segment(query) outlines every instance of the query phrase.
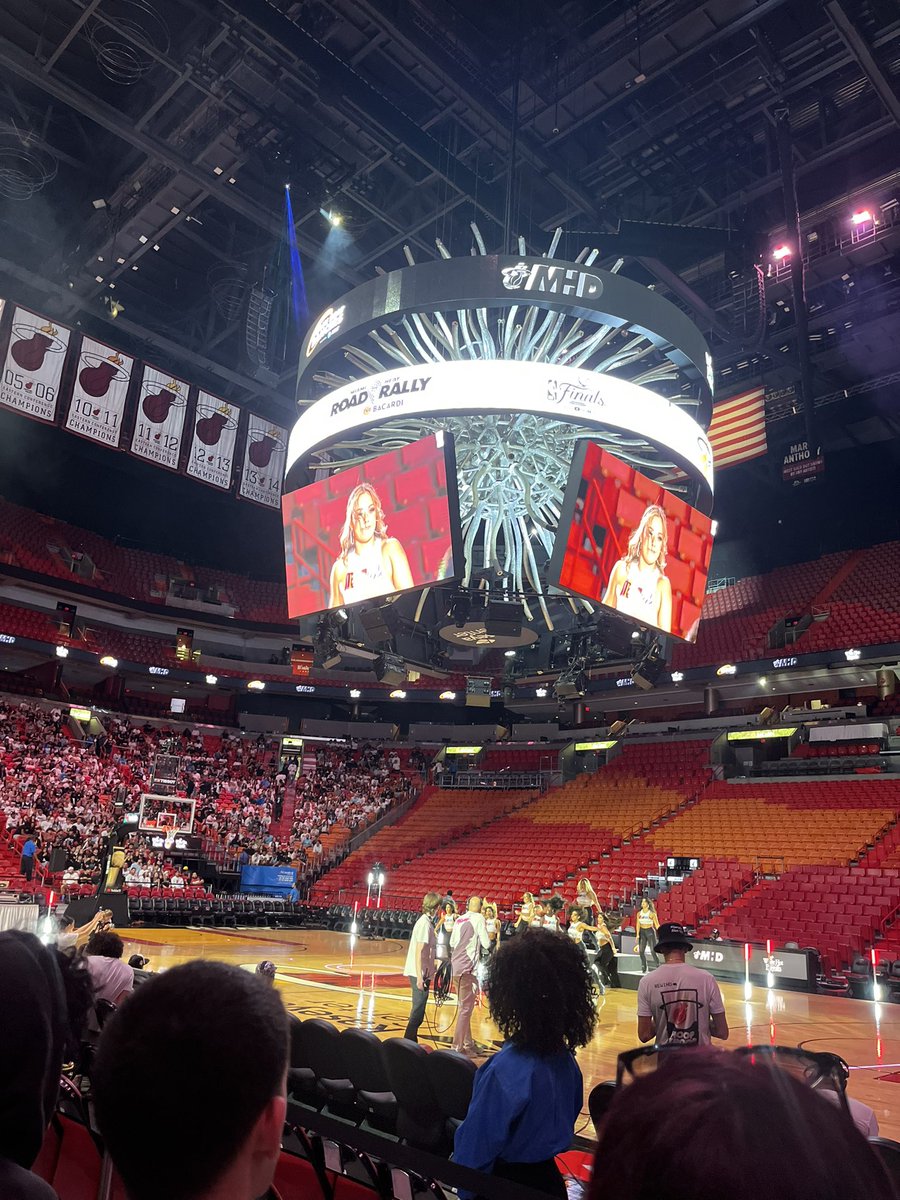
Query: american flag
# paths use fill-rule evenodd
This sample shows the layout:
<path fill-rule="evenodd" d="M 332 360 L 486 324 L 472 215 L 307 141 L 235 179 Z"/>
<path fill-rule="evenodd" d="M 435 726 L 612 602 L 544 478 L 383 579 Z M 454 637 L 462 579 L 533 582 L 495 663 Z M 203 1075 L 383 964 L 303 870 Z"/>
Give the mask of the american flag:
<path fill-rule="evenodd" d="M 708 437 L 713 450 L 714 463 L 716 470 L 750 460 L 765 454 L 767 450 L 765 422 L 765 388 L 758 387 L 719 403 L 714 406 Z"/>

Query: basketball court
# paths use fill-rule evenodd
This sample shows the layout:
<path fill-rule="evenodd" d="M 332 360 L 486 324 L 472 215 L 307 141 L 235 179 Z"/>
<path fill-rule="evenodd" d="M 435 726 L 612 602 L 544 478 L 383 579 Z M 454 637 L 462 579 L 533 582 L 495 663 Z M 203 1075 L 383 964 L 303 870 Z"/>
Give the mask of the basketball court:
<path fill-rule="evenodd" d="M 326 931 L 227 930 L 205 929 L 121 930 L 126 942 L 125 957 L 138 952 L 150 958 L 150 970 L 163 970 L 192 959 L 207 958 L 253 969 L 260 960 L 271 959 L 277 966 L 276 984 L 288 1009 L 300 1018 L 319 1017 L 342 1027 L 363 1027 L 384 1038 L 403 1036 L 409 1007 L 409 986 L 403 974 L 407 943 L 393 940 L 369 940 Z M 729 1044 L 780 1044 L 837 1052 L 851 1065 L 849 1094 L 874 1108 L 882 1136 L 900 1140 L 900 1006 L 785 991 L 754 988 L 751 1001 L 745 1002 L 741 985 L 724 983 L 722 987 L 731 1034 Z M 596 1083 L 614 1077 L 617 1054 L 636 1045 L 636 992 L 613 988 L 599 1002 L 599 1026 L 593 1042 L 577 1055 L 585 1080 L 585 1097 Z M 430 1001 L 420 1034 L 422 1044 L 450 1047 L 456 1005 L 452 999 L 438 1010 Z M 499 1048 L 499 1036 L 484 1008 L 477 1008 L 472 1023 L 473 1035 L 482 1047 Z"/>

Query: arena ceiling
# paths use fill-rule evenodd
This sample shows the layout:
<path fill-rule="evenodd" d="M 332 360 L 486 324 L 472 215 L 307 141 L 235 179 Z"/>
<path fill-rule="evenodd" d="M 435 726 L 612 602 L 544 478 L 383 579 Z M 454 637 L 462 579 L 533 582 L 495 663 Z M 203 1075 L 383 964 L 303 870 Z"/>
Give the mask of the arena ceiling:
<path fill-rule="evenodd" d="M 287 181 L 311 313 L 375 272 L 436 256 L 435 237 L 457 254 L 469 253 L 475 221 L 490 251 L 521 234 L 530 253 L 542 253 L 561 226 L 560 257 L 597 245 L 605 266 L 623 256 L 625 272 L 675 299 L 708 332 L 714 347 L 721 395 L 766 382 L 773 416 L 788 428 L 799 367 L 788 271 L 770 252 L 786 236 L 777 126 L 787 113 L 807 253 L 813 388 L 822 440 L 833 450 L 893 439 L 900 430 L 887 403 L 900 368 L 895 337 L 900 239 L 900 13 L 892 0 L 493 0 L 309 0 L 303 3 L 227 0 L 12 0 L 0 10 L 0 291 L 191 372 L 199 382 L 274 417 L 289 418 L 294 406 L 291 338 L 264 369 L 247 354 L 248 306 L 254 285 L 280 280 Z M 862 237 L 849 221 L 858 206 L 871 207 L 879 222 Z"/>

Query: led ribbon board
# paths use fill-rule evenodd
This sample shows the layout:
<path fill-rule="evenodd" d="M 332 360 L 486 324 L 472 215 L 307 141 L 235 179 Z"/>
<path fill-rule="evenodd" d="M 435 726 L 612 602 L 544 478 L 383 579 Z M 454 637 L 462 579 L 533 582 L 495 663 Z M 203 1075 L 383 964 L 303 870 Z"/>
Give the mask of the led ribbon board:
<path fill-rule="evenodd" d="M 485 361 L 443 361 L 385 371 L 336 389 L 308 406 L 291 431 L 287 459 L 288 489 L 296 484 L 299 468 L 307 466 L 309 456 L 372 426 L 393 420 L 487 413 L 531 413 L 597 430 L 607 429 L 634 434 L 662 448 L 695 479 L 703 481 L 709 496 L 713 489 L 712 450 L 703 428 L 687 411 L 647 388 L 607 374 L 535 362 L 497 359 Z"/>
<path fill-rule="evenodd" d="M 797 732 L 797 727 L 782 727 L 768 729 L 732 731 L 727 734 L 728 742 L 743 741 L 751 741 L 789 738 Z"/>

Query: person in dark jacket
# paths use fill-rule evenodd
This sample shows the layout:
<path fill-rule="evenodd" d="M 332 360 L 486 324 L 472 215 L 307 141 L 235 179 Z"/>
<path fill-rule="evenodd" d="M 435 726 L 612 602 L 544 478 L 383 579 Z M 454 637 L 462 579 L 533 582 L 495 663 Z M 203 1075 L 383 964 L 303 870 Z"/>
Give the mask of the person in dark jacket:
<path fill-rule="evenodd" d="M 39 1152 L 56 1103 L 68 1027 L 67 1009 L 62 977 L 54 954 L 33 935 L 18 931 L 0 933 L 0 1195 L 5 1200 L 56 1200 L 53 1188 L 29 1171 Z"/>

